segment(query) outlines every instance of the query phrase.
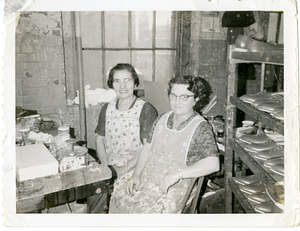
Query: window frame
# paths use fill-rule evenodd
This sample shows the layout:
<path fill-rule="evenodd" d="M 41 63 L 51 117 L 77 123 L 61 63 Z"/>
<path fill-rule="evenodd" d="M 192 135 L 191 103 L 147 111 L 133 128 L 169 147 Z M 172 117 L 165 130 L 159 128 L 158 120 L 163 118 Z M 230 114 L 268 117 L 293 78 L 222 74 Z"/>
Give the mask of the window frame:
<path fill-rule="evenodd" d="M 156 11 L 152 11 L 153 15 L 152 32 L 152 46 L 148 48 L 144 48 L 132 47 L 132 27 L 131 29 L 132 23 L 132 11 L 128 11 L 128 47 L 124 48 L 118 48 L 106 47 L 105 40 L 105 11 L 101 11 L 101 39 L 102 41 L 101 48 L 94 48 L 82 47 L 82 51 L 95 50 L 102 51 L 102 77 L 103 75 L 102 83 L 104 87 L 107 87 L 106 64 L 106 51 L 129 51 L 129 63 L 132 64 L 132 53 L 135 51 L 152 51 L 152 81 L 154 82 L 158 79 L 155 77 L 156 61 L 156 54 L 155 56 L 156 51 L 173 51 L 173 76 L 177 74 L 177 73 L 181 73 L 181 65 L 176 65 L 180 63 L 180 50 L 179 50 L 181 42 L 181 38 L 180 34 L 181 28 L 181 13 L 176 11 L 172 11 L 175 15 L 175 19 L 171 21 L 172 32 L 172 36 L 174 36 L 174 43 L 173 47 L 156 47 Z"/>

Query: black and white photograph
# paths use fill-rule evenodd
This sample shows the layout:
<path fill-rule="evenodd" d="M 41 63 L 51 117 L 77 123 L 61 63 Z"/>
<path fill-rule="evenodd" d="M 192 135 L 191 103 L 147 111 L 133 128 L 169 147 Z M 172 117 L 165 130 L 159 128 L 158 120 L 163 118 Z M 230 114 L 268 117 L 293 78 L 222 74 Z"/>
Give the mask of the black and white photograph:
<path fill-rule="evenodd" d="M 147 1 L 87 1 L 85 6 L 81 1 L 67 1 L 61 6 L 45 1 L 27 1 L 5 1 L 3 21 L 5 33 L 3 62 L 3 122 L 5 126 L 3 142 L 3 224 L 9 227 L 38 227 L 57 226 L 68 227 L 231 227 L 235 226 L 264 227 L 293 227 L 299 225 L 300 188 L 299 169 L 299 75 L 297 2 L 280 0 L 244 1 L 182 1 L 151 3 Z"/>

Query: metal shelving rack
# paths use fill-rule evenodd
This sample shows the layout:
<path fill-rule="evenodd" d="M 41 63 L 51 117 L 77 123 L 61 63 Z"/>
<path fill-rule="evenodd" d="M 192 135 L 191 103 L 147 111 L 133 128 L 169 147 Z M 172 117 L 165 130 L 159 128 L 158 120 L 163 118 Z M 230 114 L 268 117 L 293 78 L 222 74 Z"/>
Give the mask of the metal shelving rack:
<path fill-rule="evenodd" d="M 227 104 L 226 111 L 227 115 L 226 122 L 226 140 L 225 169 L 225 209 L 226 213 L 233 213 L 233 194 L 242 206 L 246 213 L 255 213 L 251 202 L 248 201 L 246 195 L 240 191 L 238 186 L 234 180 L 234 176 L 237 175 L 236 171 L 237 167 L 236 164 L 238 159 L 241 159 L 243 163 L 253 172 L 255 176 L 259 177 L 261 181 L 267 184 L 273 184 L 280 181 L 283 181 L 283 177 L 273 173 L 268 169 L 263 166 L 263 162 L 253 157 L 253 155 L 245 150 L 243 143 L 234 138 L 234 131 L 236 124 L 236 110 L 237 108 L 241 110 L 258 122 L 266 126 L 283 135 L 284 133 L 284 122 L 274 118 L 267 113 L 260 111 L 248 104 L 244 102 L 237 97 L 237 63 L 261 63 L 261 90 L 263 92 L 265 67 L 266 64 L 279 65 L 284 65 L 282 52 L 277 51 L 271 52 L 253 52 L 251 53 L 234 51 L 234 45 L 229 46 L 228 59 L 228 69 L 229 73 L 228 77 L 227 96 Z"/>

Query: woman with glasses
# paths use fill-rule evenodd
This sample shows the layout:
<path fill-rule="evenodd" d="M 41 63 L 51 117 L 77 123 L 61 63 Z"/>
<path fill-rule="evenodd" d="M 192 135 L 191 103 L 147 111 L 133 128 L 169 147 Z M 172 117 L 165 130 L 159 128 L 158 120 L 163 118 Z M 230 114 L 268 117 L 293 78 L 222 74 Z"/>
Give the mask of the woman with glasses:
<path fill-rule="evenodd" d="M 113 172 L 113 177 L 118 176 L 118 178 L 122 177 L 125 179 L 129 173 L 134 167 L 136 163 L 138 154 L 150 132 L 153 123 L 157 117 L 156 109 L 149 103 L 139 98 L 134 95 L 134 90 L 139 84 L 139 79 L 134 67 L 129 64 L 120 63 L 110 69 L 107 83 L 108 87 L 115 90 L 117 97 L 116 99 L 104 105 L 101 109 L 98 121 L 98 124 L 95 130 L 96 136 L 96 146 L 97 156 L 100 162 L 110 166 Z"/>
<path fill-rule="evenodd" d="M 112 194 L 109 213 L 180 213 L 181 205 L 189 183 L 191 178 L 205 176 L 210 174 L 219 170 L 219 161 L 217 148 L 212 129 L 206 120 L 193 109 L 195 105 L 205 93 L 205 80 L 199 77 L 187 76 L 170 79 L 168 92 L 172 111 L 164 114 L 155 121 L 153 128 L 139 156 L 137 164 L 131 177 L 127 179 L 127 182 L 119 182 L 118 189 Z"/>

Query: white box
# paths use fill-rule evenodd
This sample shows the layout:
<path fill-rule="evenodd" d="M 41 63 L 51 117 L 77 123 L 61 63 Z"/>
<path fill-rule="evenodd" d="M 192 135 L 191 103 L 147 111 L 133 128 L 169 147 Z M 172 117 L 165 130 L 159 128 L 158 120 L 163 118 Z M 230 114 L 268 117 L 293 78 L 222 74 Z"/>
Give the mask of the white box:
<path fill-rule="evenodd" d="M 26 146 L 16 147 L 16 173 L 17 181 L 22 181 L 39 177 L 41 177 L 58 173 L 58 169 L 59 165 L 58 162 L 47 148 L 43 144 L 39 143 L 40 144 L 35 144 Z"/>

